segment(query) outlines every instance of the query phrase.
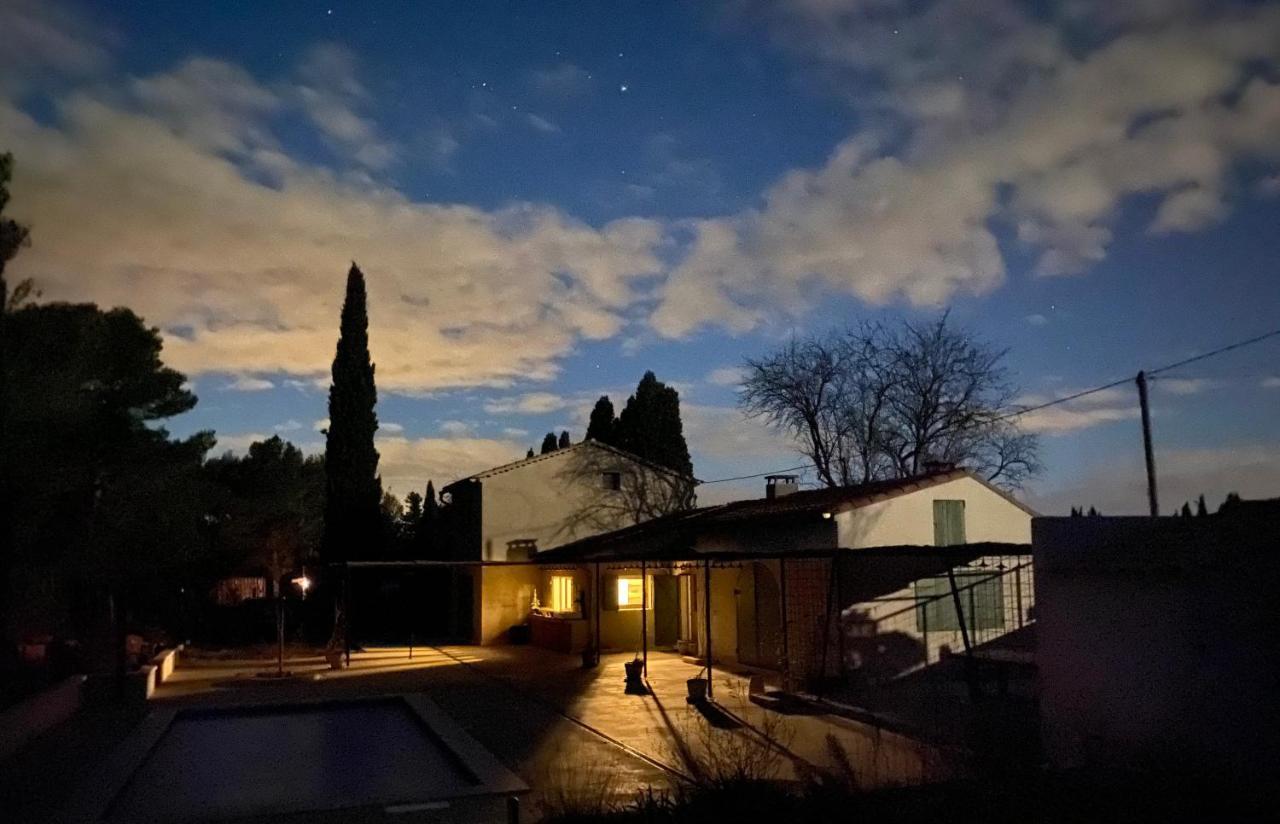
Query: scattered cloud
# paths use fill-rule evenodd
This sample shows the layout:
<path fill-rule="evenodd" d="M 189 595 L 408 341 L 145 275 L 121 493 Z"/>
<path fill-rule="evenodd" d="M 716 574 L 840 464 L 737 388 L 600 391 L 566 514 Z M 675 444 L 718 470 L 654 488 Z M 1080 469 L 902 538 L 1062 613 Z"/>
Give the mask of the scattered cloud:
<path fill-rule="evenodd" d="M 1020 417 L 1019 422 L 1026 431 L 1051 435 L 1060 435 L 1113 422 L 1137 418 L 1140 414 L 1136 399 L 1131 392 L 1116 388 L 1095 393 L 1076 400 L 1032 412 Z M 1018 405 L 1033 406 L 1051 401 L 1052 397 L 1040 395 L 1027 395 L 1017 399 Z M 1065 397 L 1074 393 L 1064 390 L 1057 397 Z"/>
<path fill-rule="evenodd" d="M 1165 513 L 1171 512 L 1185 501 L 1195 501 L 1203 492 L 1212 512 L 1229 492 L 1235 491 L 1246 498 L 1280 497 L 1280 464 L 1273 459 L 1280 451 L 1280 443 L 1259 443 L 1248 445 L 1201 449 L 1161 449 L 1158 458 L 1160 500 Z M 1028 493 L 1028 503 L 1043 514 L 1066 515 L 1072 506 L 1095 506 L 1105 515 L 1146 515 L 1146 482 L 1141 450 L 1134 454 L 1121 456 L 1088 473 L 1077 482 L 1054 488 L 1035 488 Z"/>
<path fill-rule="evenodd" d="M 217 433 L 215 437 L 216 441 L 212 454 L 220 454 L 230 452 L 239 455 L 245 454 L 253 443 L 268 440 L 271 436 L 256 432 L 232 434 Z"/>
<path fill-rule="evenodd" d="M 530 432 L 526 429 L 511 427 L 507 427 L 502 429 L 503 434 L 509 438 L 516 439 L 526 437 Z"/>
<path fill-rule="evenodd" d="M 532 392 L 517 396 L 498 398 L 484 403 L 483 409 L 490 414 L 545 414 L 562 410 L 569 405 L 569 400 L 560 395 L 549 392 Z"/>
<path fill-rule="evenodd" d="M 549 134 L 554 133 L 559 133 L 561 130 L 557 124 L 545 118 L 530 112 L 527 116 L 528 123 L 535 129 L 541 132 Z"/>
<path fill-rule="evenodd" d="M 1222 385 L 1224 381 L 1206 378 L 1169 378 L 1158 376 L 1153 381 L 1155 388 L 1166 393 L 1180 396 L 1195 395 Z"/>
<path fill-rule="evenodd" d="M 378 427 L 380 432 L 396 434 L 403 433 L 404 429 L 404 426 L 398 423 L 392 422 L 386 422 L 380 421 Z"/>
<path fill-rule="evenodd" d="M 536 92 L 563 102 L 589 94 L 595 89 L 596 83 L 592 73 L 574 64 L 566 62 L 552 67 L 536 70 L 531 75 L 531 85 Z"/>
<path fill-rule="evenodd" d="M 1037 313 L 1026 315 L 1025 319 L 1027 323 L 1033 326 L 1043 326 L 1048 324 L 1049 320 L 1045 315 Z"/>
<path fill-rule="evenodd" d="M 272 381 L 261 378 L 249 376 L 240 376 L 223 387 L 223 391 L 255 392 L 273 389 L 275 385 Z"/>
<path fill-rule="evenodd" d="M 379 471 L 385 488 L 401 496 L 412 490 L 423 490 L 428 480 L 432 480 L 438 490 L 448 483 L 476 472 L 516 460 L 524 456 L 526 447 L 517 441 L 462 437 L 413 439 L 402 437 L 379 438 L 377 445 L 380 454 Z"/>
<path fill-rule="evenodd" d="M 327 418 L 320 419 L 313 422 L 312 429 L 317 432 L 322 432 L 328 429 L 330 423 L 330 419 L 326 417 Z"/>
<path fill-rule="evenodd" d="M 747 374 L 746 368 L 741 366 L 728 366 L 714 369 L 707 375 L 705 379 L 707 383 L 718 386 L 738 386 L 745 378 Z"/>
<path fill-rule="evenodd" d="M 369 103 L 369 94 L 357 78 L 356 57 L 351 50 L 336 44 L 327 43 L 312 46 L 298 68 L 299 83 L 292 90 L 311 121 L 334 148 L 347 154 L 362 166 L 375 171 L 384 169 L 398 158 L 399 150 L 390 142 L 379 137 L 377 127 L 372 119 L 358 114 L 358 108 Z"/>
<path fill-rule="evenodd" d="M 474 429 L 473 424 L 458 420 L 446 420 L 441 423 L 439 427 L 440 431 L 453 436 L 469 435 Z"/>
<path fill-rule="evenodd" d="M 273 426 L 273 430 L 279 433 L 290 432 L 299 430 L 303 428 L 303 425 L 298 421 L 294 419 L 290 419 L 282 423 Z"/>
<path fill-rule="evenodd" d="M 1260 387 L 1266 389 L 1280 389 L 1280 376 L 1266 376 L 1260 382 Z"/>

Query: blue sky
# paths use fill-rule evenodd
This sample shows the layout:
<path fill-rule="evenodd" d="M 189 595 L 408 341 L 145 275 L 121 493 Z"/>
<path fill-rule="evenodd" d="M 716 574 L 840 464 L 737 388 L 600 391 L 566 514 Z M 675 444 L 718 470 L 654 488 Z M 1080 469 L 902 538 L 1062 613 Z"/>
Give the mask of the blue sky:
<path fill-rule="evenodd" d="M 551 427 L 580 436 L 593 398 L 607 391 L 619 406 L 646 368 L 680 388 L 696 473 L 707 480 L 800 464 L 789 444 L 736 412 L 733 368 L 787 338 L 871 317 L 924 319 L 949 306 L 954 319 L 1003 348 L 1029 403 L 1049 399 L 1280 327 L 1280 9 L 1269 3 L 1047 3 L 863 0 L 690 3 L 52 3 L 0 0 L 0 145 L 18 156 L 12 213 L 31 222 L 35 244 L 14 264 L 14 277 L 35 277 L 46 297 L 131 305 L 166 333 L 166 359 L 190 376 L 201 402 L 171 430 L 216 429 L 224 449 L 275 433 L 317 449 L 344 273 L 354 257 L 369 277 L 372 351 L 378 364 L 384 481 L 399 494 L 519 456 Z M 1166 508 L 1196 494 L 1280 495 L 1280 342 L 1273 341 L 1171 374 L 1154 386 L 1155 431 Z M 1044 473 L 1025 494 L 1051 513 L 1078 502 L 1118 513 L 1142 511 L 1141 456 L 1134 391 L 1119 388 L 1026 420 L 1043 436 Z M 752 481 L 704 487 L 704 502 L 756 493 Z"/>

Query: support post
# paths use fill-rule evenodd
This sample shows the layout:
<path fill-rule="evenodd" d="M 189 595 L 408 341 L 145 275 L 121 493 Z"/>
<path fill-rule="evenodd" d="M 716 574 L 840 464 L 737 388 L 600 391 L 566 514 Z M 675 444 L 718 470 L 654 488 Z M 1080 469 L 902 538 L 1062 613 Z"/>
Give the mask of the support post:
<path fill-rule="evenodd" d="M 711 628 L 712 624 L 711 611 L 711 566 L 710 559 L 705 559 L 704 564 L 704 602 L 703 606 L 705 635 L 704 644 L 705 665 L 707 681 L 707 696 L 709 700 L 713 698 L 712 655 L 712 641 Z"/>
<path fill-rule="evenodd" d="M 1148 490 L 1149 514 L 1153 517 L 1159 517 L 1159 507 L 1151 428 L 1148 395 L 1147 380 L 1144 370 L 1137 373 L 1136 382 L 1139 395 Z"/>
<path fill-rule="evenodd" d="M 832 553 L 830 572 L 824 608 L 824 616 L 822 642 L 822 648 L 820 658 L 820 668 L 816 688 L 819 698 L 825 690 L 826 671 L 831 623 L 831 615 L 832 593 L 836 588 L 838 579 L 837 562 L 838 550 Z M 841 672 L 843 667 L 843 655 L 840 664 Z M 840 631 L 841 639 L 843 636 L 843 627 Z M 837 621 L 839 615 L 837 611 Z"/>
<path fill-rule="evenodd" d="M 786 558 L 779 558 L 780 599 L 781 613 L 782 647 L 782 668 L 784 681 L 788 691 L 793 687 L 789 653 L 789 629 L 787 591 Z"/>
<path fill-rule="evenodd" d="M 641 564 L 641 578 L 642 588 L 641 621 L 642 649 L 642 672 L 645 678 L 647 678 L 647 652 L 648 648 L 647 639 L 647 631 L 648 623 L 647 619 L 648 605 L 647 595 L 648 591 L 647 570 L 646 562 L 642 559 Z"/>
<path fill-rule="evenodd" d="M 594 653 L 598 662 L 601 650 L 601 618 L 602 580 L 599 561 L 594 564 L 594 585 L 593 589 L 594 623 L 593 629 L 594 633 Z"/>
<path fill-rule="evenodd" d="M 350 567 L 348 562 L 344 562 L 343 603 L 343 629 L 345 660 L 346 667 L 350 669 L 351 643 L 350 620 L 350 606 L 351 602 L 350 593 Z"/>
<path fill-rule="evenodd" d="M 947 571 L 953 603 L 965 650 L 965 659 L 964 668 L 971 698 L 975 700 L 978 698 L 978 687 L 976 682 L 970 637 L 960 598 L 952 564 L 948 561 Z"/>

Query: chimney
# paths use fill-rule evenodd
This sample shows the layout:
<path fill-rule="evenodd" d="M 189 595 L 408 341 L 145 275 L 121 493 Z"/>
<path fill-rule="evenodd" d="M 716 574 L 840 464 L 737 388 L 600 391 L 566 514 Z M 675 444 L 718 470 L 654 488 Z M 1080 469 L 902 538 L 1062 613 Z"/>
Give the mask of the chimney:
<path fill-rule="evenodd" d="M 794 493 L 798 491 L 798 475 L 772 475 L 766 477 L 766 499 L 772 500 Z"/>

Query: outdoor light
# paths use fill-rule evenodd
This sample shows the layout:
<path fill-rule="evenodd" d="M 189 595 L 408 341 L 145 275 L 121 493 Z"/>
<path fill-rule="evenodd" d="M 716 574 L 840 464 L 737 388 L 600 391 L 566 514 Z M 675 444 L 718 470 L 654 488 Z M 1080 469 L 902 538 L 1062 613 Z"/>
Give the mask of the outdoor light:
<path fill-rule="evenodd" d="M 312 583 L 310 579 L 304 574 L 291 580 L 292 583 L 299 588 L 302 593 L 304 598 Z"/>
<path fill-rule="evenodd" d="M 824 519 L 831 519 L 833 513 L 829 512 L 823 512 L 820 516 Z"/>

